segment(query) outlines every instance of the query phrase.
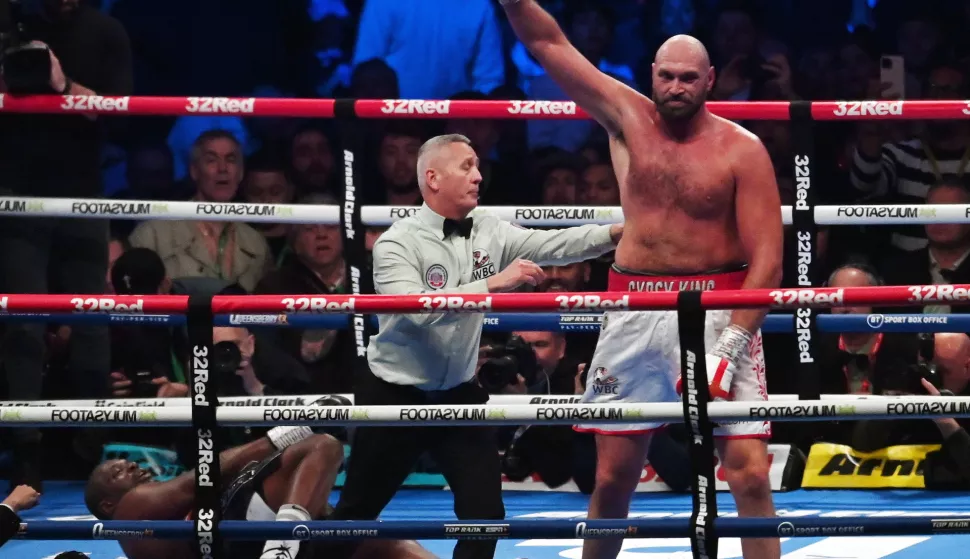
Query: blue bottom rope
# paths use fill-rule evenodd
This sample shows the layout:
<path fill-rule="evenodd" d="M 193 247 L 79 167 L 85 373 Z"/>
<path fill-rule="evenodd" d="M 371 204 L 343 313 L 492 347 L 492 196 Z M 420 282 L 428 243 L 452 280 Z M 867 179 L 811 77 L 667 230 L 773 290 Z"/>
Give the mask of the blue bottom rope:
<path fill-rule="evenodd" d="M 567 520 L 466 521 L 316 521 L 304 523 L 289 522 L 223 521 L 219 527 L 224 539 L 242 541 L 287 540 L 320 540 L 403 539 L 426 540 L 471 539 L 587 539 L 628 538 L 687 538 L 691 529 L 689 519 Z M 962 534 L 970 533 L 970 519 L 917 517 L 895 518 L 717 518 L 714 524 L 717 538 L 754 538 L 848 536 L 884 536 Z M 195 535 L 194 524 L 184 521 L 30 521 L 22 524 L 17 538 L 31 540 L 100 540 L 152 539 L 191 540 Z"/>
<path fill-rule="evenodd" d="M 910 314 L 831 315 L 818 315 L 818 329 L 823 332 L 914 332 L 970 332 L 970 315 L 962 314 L 928 315 Z M 602 315 L 594 313 L 572 314 L 544 313 L 501 313 L 486 315 L 484 331 L 491 332 L 532 331 L 599 332 Z M 13 322 L 54 322 L 67 325 L 86 324 L 112 325 L 117 324 L 150 324 L 160 326 L 180 326 L 186 323 L 185 315 L 153 315 L 94 313 L 0 313 L 0 323 Z M 214 317 L 214 326 L 239 326 L 338 329 L 347 329 L 346 314 L 289 314 L 235 315 L 221 314 Z M 794 314 L 769 314 L 761 327 L 764 333 L 794 333 Z"/>

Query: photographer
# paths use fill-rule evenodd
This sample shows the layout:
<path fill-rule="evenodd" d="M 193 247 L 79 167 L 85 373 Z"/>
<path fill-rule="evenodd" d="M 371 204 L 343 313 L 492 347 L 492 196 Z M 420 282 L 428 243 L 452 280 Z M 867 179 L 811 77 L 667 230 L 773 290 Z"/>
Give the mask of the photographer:
<path fill-rule="evenodd" d="M 187 341 L 174 330 L 153 325 L 122 324 L 111 327 L 112 354 L 111 364 L 111 388 L 112 396 L 121 398 L 184 397 L 188 395 L 184 370 L 177 356 L 176 346 L 181 346 L 181 352 L 187 351 Z M 110 273 L 112 292 L 121 295 L 148 295 L 169 293 L 172 281 L 166 276 L 164 264 L 158 254 L 149 249 L 135 248 L 123 253 L 114 263 Z"/>
<path fill-rule="evenodd" d="M 496 336 L 483 335 L 479 357 L 477 375 L 480 384 L 491 394 L 554 395 L 574 396 L 582 393 L 585 382 L 583 366 L 567 354 L 566 340 L 562 333 L 521 331 L 514 333 L 503 342 Z M 573 479 L 585 491 L 591 491 L 595 464 L 595 449 L 591 435 L 574 432 L 570 426 L 553 426 L 534 425 L 499 429 L 499 447 L 505 449 L 502 464 L 502 473 L 512 481 L 521 481 L 535 472 L 548 487 L 555 488 Z"/>
<path fill-rule="evenodd" d="M 132 87 L 131 51 L 125 30 L 116 20 L 76 0 L 46 0 L 37 3 L 39 13 L 25 13 L 14 9 L 22 3 L 5 0 L 0 3 L 0 62 L 3 82 L 0 86 L 8 95 L 36 94 L 60 94 L 66 96 L 91 95 L 129 95 Z M 103 118 L 79 112 L 74 115 L 0 114 L 0 194 L 7 196 L 96 198 L 102 195 L 100 160 L 104 137 Z M 107 268 L 108 221 L 104 220 L 5 216 L 0 221 L 0 293 L 103 293 Z M 43 323 L 7 324 L 3 345 L 9 399 L 35 400 L 41 397 L 45 348 Z M 107 326 L 73 326 L 69 362 L 75 393 L 81 398 L 100 398 L 107 395 L 110 352 Z M 39 490 L 40 431 L 20 428 L 15 432 L 13 486 L 25 481 Z"/>
<path fill-rule="evenodd" d="M 214 373 L 223 375 L 220 379 L 220 396 L 252 396 L 306 394 L 309 388 L 310 380 L 302 364 L 273 344 L 243 327 L 215 327 L 213 331 L 214 352 L 212 361 Z"/>
<path fill-rule="evenodd" d="M 925 481 L 927 489 L 967 489 L 970 485 L 970 433 L 966 430 L 967 418 L 941 418 L 933 420 L 943 440 L 940 451 L 927 456 L 927 466 L 925 470 Z M 934 363 L 936 364 L 942 390 L 926 379 L 920 379 L 926 393 L 932 396 L 947 395 L 970 396 L 970 337 L 962 333 L 935 334 L 935 346 Z"/>
<path fill-rule="evenodd" d="M 939 333 L 911 336 L 908 343 L 898 344 L 892 360 L 886 360 L 875 370 L 875 389 L 878 394 L 903 397 L 917 395 L 970 396 L 970 337 L 962 333 Z M 928 489 L 970 488 L 970 435 L 966 430 L 965 419 L 940 418 L 932 420 L 912 419 L 891 421 L 881 420 L 866 420 L 857 422 L 853 430 L 850 447 L 863 452 L 902 444 L 941 444 L 941 450 L 927 454 L 924 468 L 925 484 Z"/>
<path fill-rule="evenodd" d="M 576 394 L 575 384 L 578 371 L 578 363 L 566 354 L 566 339 L 561 333 L 547 332 L 524 332 L 515 332 L 504 341 L 497 336 L 483 335 L 480 347 L 477 375 L 480 384 L 491 394 Z"/>

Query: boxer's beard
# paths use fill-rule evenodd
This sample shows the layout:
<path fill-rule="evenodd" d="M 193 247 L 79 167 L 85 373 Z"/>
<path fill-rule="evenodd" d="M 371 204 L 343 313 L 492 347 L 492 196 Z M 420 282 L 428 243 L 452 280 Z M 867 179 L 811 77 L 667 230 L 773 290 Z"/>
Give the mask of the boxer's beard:
<path fill-rule="evenodd" d="M 682 123 L 688 121 L 696 115 L 705 102 L 707 96 L 706 91 L 699 92 L 697 97 L 692 100 L 687 96 L 673 96 L 661 97 L 655 90 L 653 93 L 653 99 L 657 106 L 658 113 L 668 122 L 673 123 Z M 675 100 L 681 101 L 685 104 L 678 106 L 673 106 L 669 103 Z"/>

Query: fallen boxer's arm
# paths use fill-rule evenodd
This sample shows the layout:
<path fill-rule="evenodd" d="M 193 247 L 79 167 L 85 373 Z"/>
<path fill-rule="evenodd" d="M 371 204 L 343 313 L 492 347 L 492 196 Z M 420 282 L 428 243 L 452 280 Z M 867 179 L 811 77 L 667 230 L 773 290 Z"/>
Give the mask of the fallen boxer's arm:
<path fill-rule="evenodd" d="M 2 546 L 19 532 L 21 521 L 18 512 L 32 508 L 37 504 L 40 494 L 30 486 L 24 485 L 18 485 L 0 505 L 0 546 Z"/>

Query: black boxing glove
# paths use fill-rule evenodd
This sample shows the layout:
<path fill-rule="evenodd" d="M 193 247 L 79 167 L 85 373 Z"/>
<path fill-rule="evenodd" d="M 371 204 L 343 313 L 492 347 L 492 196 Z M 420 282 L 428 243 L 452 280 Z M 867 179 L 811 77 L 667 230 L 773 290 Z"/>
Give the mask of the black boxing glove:
<path fill-rule="evenodd" d="M 333 394 L 329 395 L 325 395 L 311 403 L 310 405 L 327 406 L 352 406 L 353 404 L 349 399 L 344 396 L 337 394 Z"/>

